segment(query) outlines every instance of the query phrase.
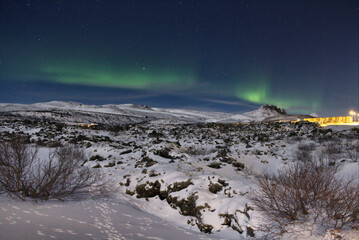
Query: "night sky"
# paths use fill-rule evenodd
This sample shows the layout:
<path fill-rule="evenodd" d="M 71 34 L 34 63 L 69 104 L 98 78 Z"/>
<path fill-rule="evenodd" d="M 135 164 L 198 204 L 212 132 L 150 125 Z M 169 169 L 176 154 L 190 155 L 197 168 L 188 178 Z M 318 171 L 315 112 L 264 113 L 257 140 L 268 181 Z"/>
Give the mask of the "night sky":
<path fill-rule="evenodd" d="M 208 0 L 184 1 L 165 0 L 161 1 L 79 0 L 58 1 L 52 0 L 36 0 L 32 1 L 0 0 L 0 102 L 30 103 L 55 100 L 74 101 L 89 104 L 129 103 L 144 104 L 154 107 L 184 108 L 231 112 L 240 112 L 252 110 L 263 104 L 272 104 L 285 108 L 291 113 L 317 113 L 323 116 L 338 115 L 348 115 L 349 109 L 358 110 L 358 58 L 359 6 L 358 1 L 348 0 L 297 0 L 212 1 Z"/>

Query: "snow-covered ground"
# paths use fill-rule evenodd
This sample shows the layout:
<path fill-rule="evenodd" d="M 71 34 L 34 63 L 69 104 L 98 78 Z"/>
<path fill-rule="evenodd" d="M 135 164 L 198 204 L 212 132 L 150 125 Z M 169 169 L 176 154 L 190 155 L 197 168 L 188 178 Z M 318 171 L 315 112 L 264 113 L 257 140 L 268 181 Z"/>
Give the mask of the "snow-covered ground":
<path fill-rule="evenodd" d="M 56 200 L 35 204 L 31 202 L 18 202 L 3 196 L 0 199 L 0 239 L 13 240 L 24 239 L 41 240 L 55 239 L 78 240 L 87 240 L 91 239 L 96 240 L 110 239 L 114 240 L 127 239 L 141 240 L 146 239 L 158 240 L 165 239 L 181 240 L 186 239 L 226 239 L 219 236 L 213 236 L 179 226 L 164 220 L 151 214 L 145 212 L 129 203 L 113 199 L 85 200 L 60 202 Z"/>
<path fill-rule="evenodd" d="M 31 143 L 41 146 L 39 152 L 44 161 L 54 146 L 71 143 L 84 150 L 86 154 L 85 165 L 103 173 L 114 183 L 113 195 L 62 202 L 55 200 L 33 204 L 29 202 L 16 202 L 1 195 L 0 208 L 0 239 L 203 239 L 245 239 L 262 238 L 266 233 L 261 229 L 262 215 L 252 203 L 249 196 L 257 190 L 256 175 L 264 173 L 275 173 L 279 170 L 296 163 L 299 146 L 312 145 L 311 156 L 317 156 L 334 144 L 340 149 L 330 156 L 339 169 L 338 176 L 358 175 L 359 131 L 354 127 L 320 128 L 314 124 L 306 123 L 258 123 L 269 117 L 285 117 L 286 115 L 271 108 L 263 107 L 256 111 L 240 115 L 230 115 L 181 110 L 151 109 L 143 106 L 121 105 L 88 106 L 75 103 L 51 102 L 43 104 L 23 105 L 0 104 L 1 114 L 0 139 L 6 140 L 15 134 L 21 135 Z M 90 128 L 60 123 L 65 118 L 58 118 L 54 121 L 53 111 L 61 110 L 65 114 L 69 109 L 77 113 L 82 111 L 96 113 L 87 119 L 107 119 L 115 115 L 120 118 L 125 115 L 147 120 L 134 122 L 129 125 L 124 124 L 112 129 L 100 125 Z M 310 226 L 300 226 L 297 230 L 282 236 L 282 239 L 333 239 L 327 231 L 314 224 Z M 358 231 L 346 228 L 340 233 L 344 239 L 357 239 Z M 250 124 L 229 124 L 220 122 L 239 122 L 255 122 Z M 41 115 L 44 119 L 29 117 L 45 113 L 49 115 Z M 77 122 L 90 123 L 81 119 Z M 10 113 L 22 113 L 17 116 Z M 66 116 L 66 123 L 70 119 Z"/>

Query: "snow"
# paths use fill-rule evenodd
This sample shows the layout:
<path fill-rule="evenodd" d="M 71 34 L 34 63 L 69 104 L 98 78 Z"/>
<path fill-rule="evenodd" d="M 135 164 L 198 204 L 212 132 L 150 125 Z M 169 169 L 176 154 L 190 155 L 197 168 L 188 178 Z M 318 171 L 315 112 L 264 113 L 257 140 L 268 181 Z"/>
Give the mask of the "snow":
<path fill-rule="evenodd" d="M 310 114 L 309 115 L 316 118 L 321 117 L 316 113 L 312 113 Z"/>
<path fill-rule="evenodd" d="M 254 176 L 263 173 L 274 173 L 285 167 L 295 163 L 295 155 L 299 144 L 306 144 L 315 142 L 312 138 L 314 125 L 299 125 L 288 123 L 272 125 L 266 123 L 240 125 L 204 124 L 210 122 L 260 122 L 270 118 L 286 119 L 295 118 L 264 107 L 248 113 L 237 114 L 210 113 L 178 109 L 168 109 L 152 108 L 130 104 L 94 106 L 70 102 L 53 102 L 28 105 L 14 104 L 0 104 L 0 113 L 4 114 L 0 120 L 16 119 L 8 122 L 3 121 L 0 130 L 0 136 L 7 137 L 10 132 L 21 132 L 34 142 L 39 140 L 60 142 L 65 144 L 79 136 L 85 136 L 85 140 L 78 141 L 78 147 L 83 148 L 89 160 L 91 156 L 98 155 L 104 157 L 103 161 L 87 161 L 86 166 L 92 167 L 98 164 L 102 167 L 97 169 L 116 185 L 111 196 L 81 198 L 64 202 L 53 200 L 38 203 L 13 201 L 4 196 L 0 196 L 0 239 L 162 239 L 253 239 L 247 235 L 247 227 L 253 228 L 257 238 L 265 235 L 257 227 L 263 224 L 262 215 L 253 206 L 248 196 L 258 189 Z M 152 183 L 157 181 L 161 184 L 160 191 L 166 191 L 176 183 L 191 182 L 186 188 L 167 193 L 173 198 L 186 201 L 193 194 L 196 198 L 196 207 L 201 207 L 200 216 L 182 216 L 180 207 L 171 205 L 167 199 L 161 200 L 159 196 L 145 198 L 137 195 L 136 187 L 142 184 Z M 356 136 L 352 127 L 333 126 L 331 132 L 320 135 L 323 139 L 336 136 L 341 144 L 354 142 Z M 73 123 L 87 123 L 95 121 L 100 123 L 117 124 L 141 123 L 114 132 L 80 127 Z M 358 163 L 344 155 L 336 159 L 339 169 L 338 176 L 349 176 L 358 173 Z M 304 229 L 297 237 L 290 232 L 281 239 L 300 239 L 307 238 L 312 234 L 312 239 L 331 239 L 331 235 L 319 235 L 314 232 L 317 226 L 313 226 L 312 231 Z M 65 126 L 60 130 L 56 130 L 56 125 L 38 120 L 27 125 L 20 120 L 27 120 L 29 116 L 54 120 L 71 124 Z M 242 229 L 242 234 L 223 224 L 226 213 L 234 215 L 238 224 Z M 200 221 L 213 227 L 212 234 L 201 233 L 197 225 Z M 39 148 L 40 159 L 45 162 L 50 149 L 47 145 Z M 347 229 L 343 231 L 348 240 L 355 239 L 357 231 Z M 141 162 L 145 156 L 157 162 L 153 165 L 145 167 L 145 162 Z M 223 187 L 217 193 L 209 190 L 211 184 L 218 184 Z M 326 145 L 322 141 L 313 152 L 319 153 Z M 157 152 L 166 148 L 171 157 L 162 156 Z M 213 162 L 221 164 L 219 169 L 208 166 Z M 240 169 L 233 163 L 244 164 L 244 169 Z M 114 167 L 104 167 L 110 162 L 116 163 Z M 261 139 L 261 135 L 268 136 L 267 140 Z M 292 226 L 299 229 L 304 226 Z M 134 192 L 132 196 L 127 192 Z"/>
<path fill-rule="evenodd" d="M 123 202 L 117 199 L 85 200 L 61 202 L 54 200 L 37 204 L 30 202 L 18 202 L 0 195 L 0 239 L 5 239 L 9 240 L 16 239 L 66 239 L 71 240 L 106 239 L 118 240 L 123 239 L 132 239 L 136 240 L 151 239 L 172 239 L 176 240 L 189 239 L 220 239 L 222 238 L 199 233 L 167 222 L 156 216 L 146 213 L 127 202 Z"/>
<path fill-rule="evenodd" d="M 52 102 L 37 103 L 28 105 L 22 104 L 0 103 L 0 112 L 12 112 L 23 115 L 35 115 L 50 116 L 52 111 L 75 111 L 81 113 L 126 115 L 127 116 L 145 118 L 143 117 L 158 119 L 163 119 L 182 120 L 190 122 L 244 122 L 261 121 L 266 118 L 280 115 L 279 113 L 274 111 L 263 108 L 250 112 L 242 114 L 233 114 L 217 112 L 208 112 L 180 109 L 150 108 L 146 106 L 142 106 L 131 104 L 125 104 L 115 105 L 111 104 L 103 105 L 87 105 L 73 102 L 51 101 Z M 94 122 L 102 122 L 95 118 L 94 118 Z M 77 122 L 85 122 L 78 119 Z M 43 113 L 39 113 L 40 110 Z"/>

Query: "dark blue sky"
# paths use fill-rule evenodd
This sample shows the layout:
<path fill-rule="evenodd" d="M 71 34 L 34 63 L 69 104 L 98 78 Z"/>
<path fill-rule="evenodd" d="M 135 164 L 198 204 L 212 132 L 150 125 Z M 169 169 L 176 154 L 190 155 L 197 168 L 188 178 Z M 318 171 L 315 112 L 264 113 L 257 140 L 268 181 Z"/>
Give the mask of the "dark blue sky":
<path fill-rule="evenodd" d="M 180 107 L 220 111 L 239 112 L 253 109 L 262 104 L 273 104 L 285 108 L 290 112 L 308 113 L 316 112 L 322 115 L 346 115 L 350 109 L 358 110 L 358 51 L 359 7 L 358 1 L 305 0 L 197 1 L 132 1 L 90 0 L 58 1 L 38 0 L 30 1 L 2 0 L 0 4 L 0 102 L 14 102 L 29 103 L 54 100 L 66 100 L 94 104 L 117 103 L 134 103 L 162 107 Z"/>

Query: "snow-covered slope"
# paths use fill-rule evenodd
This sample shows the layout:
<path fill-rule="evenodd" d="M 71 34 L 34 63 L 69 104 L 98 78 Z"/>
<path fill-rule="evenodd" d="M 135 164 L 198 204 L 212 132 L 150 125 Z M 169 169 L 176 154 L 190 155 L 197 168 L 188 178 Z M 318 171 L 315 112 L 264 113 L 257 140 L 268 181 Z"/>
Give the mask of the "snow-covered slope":
<path fill-rule="evenodd" d="M 272 105 L 264 105 L 259 108 L 259 109 L 241 114 L 234 114 L 226 118 L 220 119 L 219 122 L 240 122 L 244 123 L 253 122 L 259 122 L 267 120 L 268 118 L 272 118 L 274 117 L 279 119 L 284 119 L 289 115 L 287 115 L 285 110 Z"/>
<path fill-rule="evenodd" d="M 0 239 L 116 239 L 264 239 L 273 239 L 270 234 L 277 234 L 278 239 L 307 239 L 320 240 L 333 239 L 332 234 L 350 240 L 358 239 L 358 223 L 350 223 L 338 233 L 324 216 L 317 221 L 313 210 L 301 215 L 299 220 L 285 225 L 285 232 L 277 227 L 275 221 L 268 221 L 251 198 L 259 189 L 257 176 L 263 173 L 273 174 L 299 163 L 306 165 L 312 159 L 318 159 L 323 163 L 331 161 L 329 166 L 338 166 L 338 176 L 356 176 L 358 159 L 359 131 L 353 125 L 346 129 L 324 129 L 313 123 L 283 123 L 225 124 L 210 123 L 178 124 L 188 122 L 179 119 L 191 119 L 195 121 L 258 121 L 294 117 L 271 106 L 264 106 L 257 110 L 240 115 L 235 115 L 171 109 L 157 109 L 134 105 L 115 105 L 93 106 L 74 103 L 52 102 L 30 105 L 0 104 L 0 140 L 8 140 L 17 135 L 38 148 L 40 161 L 46 161 L 54 147 L 71 144 L 84 151 L 85 155 L 83 165 L 103 174 L 114 185 L 102 191 L 90 190 L 88 198 L 84 198 L 84 193 L 79 194 L 82 200 L 63 203 L 53 200 L 35 205 L 10 200 L 0 195 Z M 141 124 L 112 129 L 100 128 L 87 128 L 48 121 L 50 119 L 78 121 L 77 116 L 83 119 L 101 121 L 148 121 Z M 38 117 L 37 122 L 16 117 L 32 115 Z"/>
<path fill-rule="evenodd" d="M 233 114 L 218 112 L 209 112 L 179 109 L 152 108 L 142 105 L 126 104 L 116 105 L 112 104 L 102 105 L 88 105 L 72 102 L 53 101 L 51 102 L 28 104 L 8 104 L 4 103 L 0 104 L 0 114 L 4 115 L 13 115 L 17 117 L 22 116 L 32 118 L 47 118 L 53 121 L 83 123 L 96 123 L 116 125 L 119 124 L 128 124 L 148 121 L 162 119 L 192 122 L 241 122 L 245 123 L 262 121 L 268 118 L 273 117 L 279 118 L 287 116 L 284 110 L 271 106 L 265 105 L 257 110 L 241 114 Z"/>

